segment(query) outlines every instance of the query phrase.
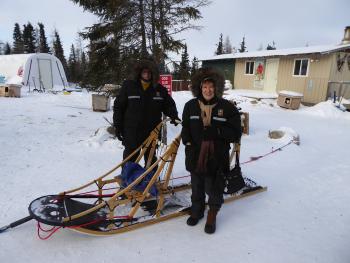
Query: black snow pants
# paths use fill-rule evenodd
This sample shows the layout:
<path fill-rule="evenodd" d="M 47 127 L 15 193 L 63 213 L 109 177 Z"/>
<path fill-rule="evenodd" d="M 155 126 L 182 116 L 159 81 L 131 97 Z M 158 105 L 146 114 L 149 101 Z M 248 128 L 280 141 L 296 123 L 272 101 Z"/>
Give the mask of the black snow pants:
<path fill-rule="evenodd" d="M 191 216 L 195 218 L 199 218 L 203 217 L 205 208 L 205 194 L 209 195 L 208 196 L 208 204 L 210 209 L 218 210 L 222 207 L 223 199 L 224 181 L 222 176 L 218 175 L 213 175 L 193 173 L 192 171 L 191 176 L 191 182 L 192 192 L 191 199 L 192 203 L 191 210 Z"/>

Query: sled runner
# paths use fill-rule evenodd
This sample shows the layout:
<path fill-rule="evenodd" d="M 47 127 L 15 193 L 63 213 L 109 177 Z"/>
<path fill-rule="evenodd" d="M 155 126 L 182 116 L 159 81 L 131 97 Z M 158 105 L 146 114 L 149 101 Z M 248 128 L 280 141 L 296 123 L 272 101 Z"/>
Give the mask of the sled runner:
<path fill-rule="evenodd" d="M 114 168 L 96 179 L 80 187 L 54 195 L 42 196 L 31 202 L 28 209 L 30 216 L 21 220 L 25 222 L 34 219 L 40 223 L 52 226 L 56 230 L 62 226 L 83 233 L 98 235 L 112 235 L 188 214 L 190 206 L 191 184 L 176 185 L 172 182 L 175 178 L 171 177 L 173 167 L 181 138 L 177 136 L 170 145 L 164 147 L 159 139 L 160 130 L 167 120 L 158 125 L 151 133 L 149 137 L 129 156 Z M 225 203 L 263 191 L 268 188 L 259 186 L 248 178 L 244 178 L 245 186 L 236 193 L 224 195 Z M 137 171 L 129 182 L 123 173 L 116 176 L 112 175 L 120 168 L 126 169 L 130 166 L 132 171 Z M 138 164 L 149 149 L 149 153 L 144 169 Z M 154 152 L 160 152 L 157 161 L 152 164 L 152 157 Z M 4 231 L 19 224 L 0 227 L 0 232 Z M 135 163 L 129 163 L 130 158 L 138 154 Z M 38 224 L 38 232 L 40 227 Z"/>

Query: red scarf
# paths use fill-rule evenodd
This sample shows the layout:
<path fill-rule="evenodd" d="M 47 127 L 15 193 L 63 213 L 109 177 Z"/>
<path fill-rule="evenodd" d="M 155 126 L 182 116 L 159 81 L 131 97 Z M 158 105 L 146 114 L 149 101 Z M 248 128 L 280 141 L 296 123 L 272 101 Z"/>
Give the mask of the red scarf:
<path fill-rule="evenodd" d="M 196 172 L 201 173 L 206 173 L 207 171 L 207 164 L 210 156 L 214 155 L 214 142 L 212 141 L 202 141 L 200 150 L 199 157 L 197 165 Z"/>

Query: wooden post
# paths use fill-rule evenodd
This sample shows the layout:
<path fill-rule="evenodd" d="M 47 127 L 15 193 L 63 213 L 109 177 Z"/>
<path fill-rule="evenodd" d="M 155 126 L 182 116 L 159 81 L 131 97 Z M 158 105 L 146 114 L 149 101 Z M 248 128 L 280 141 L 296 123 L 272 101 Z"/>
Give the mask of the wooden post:
<path fill-rule="evenodd" d="M 249 133 L 249 113 L 247 112 L 242 112 L 241 119 L 242 130 L 243 134 L 244 134 L 248 135 Z"/>

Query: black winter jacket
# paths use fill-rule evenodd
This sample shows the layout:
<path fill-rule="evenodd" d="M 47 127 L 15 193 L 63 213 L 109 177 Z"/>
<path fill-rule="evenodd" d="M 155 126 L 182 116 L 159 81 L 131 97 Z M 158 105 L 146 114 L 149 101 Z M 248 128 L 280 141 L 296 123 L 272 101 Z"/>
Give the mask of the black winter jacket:
<path fill-rule="evenodd" d="M 229 157 L 230 143 L 239 141 L 242 134 L 241 127 L 240 114 L 234 105 L 226 99 L 219 98 L 216 105 L 212 110 L 211 123 L 212 128 L 216 131 L 213 139 L 214 143 L 214 159 L 216 160 L 218 168 L 223 172 L 229 171 Z M 185 147 L 186 159 L 186 168 L 189 172 L 193 172 L 196 168 L 198 160 L 201 145 L 203 138 L 203 132 L 204 130 L 199 103 L 197 97 L 187 102 L 185 105 L 182 118 L 183 122 L 183 126 L 181 134 L 183 143 L 187 146 Z"/>
<path fill-rule="evenodd" d="M 168 93 L 166 88 L 159 84 L 152 84 L 145 92 L 142 87 L 140 81 L 130 80 L 125 80 L 122 86 L 119 94 L 114 103 L 114 114 L 113 116 L 114 126 L 121 131 L 124 137 L 129 137 L 129 140 L 138 143 L 142 142 L 157 125 L 161 120 L 162 113 L 171 118 L 176 118 L 178 115 L 175 103 L 174 101 Z"/>

